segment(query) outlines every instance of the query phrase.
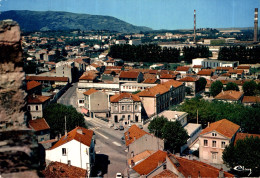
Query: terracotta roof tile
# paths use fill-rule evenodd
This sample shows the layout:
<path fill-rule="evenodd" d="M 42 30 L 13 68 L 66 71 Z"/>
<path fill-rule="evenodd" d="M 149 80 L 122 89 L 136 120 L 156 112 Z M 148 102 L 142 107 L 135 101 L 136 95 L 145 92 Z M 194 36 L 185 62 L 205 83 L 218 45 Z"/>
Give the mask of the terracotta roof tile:
<path fill-rule="evenodd" d="M 50 99 L 51 98 L 47 96 L 37 95 L 29 95 L 27 99 L 28 104 L 38 104 L 43 103 Z"/>
<path fill-rule="evenodd" d="M 196 82 L 198 80 L 196 78 L 190 77 L 184 77 L 186 78 L 182 78 L 178 81 L 187 82 Z"/>
<path fill-rule="evenodd" d="M 106 70 L 121 70 L 122 68 L 122 66 L 106 66 Z"/>
<path fill-rule="evenodd" d="M 175 79 L 177 77 L 175 75 L 169 74 L 161 74 L 160 77 L 160 79 Z"/>
<path fill-rule="evenodd" d="M 200 65 L 194 65 L 193 68 L 202 68 L 204 66 Z"/>
<path fill-rule="evenodd" d="M 250 69 L 250 66 L 238 66 L 237 69 Z"/>
<path fill-rule="evenodd" d="M 189 71 L 190 67 L 184 66 L 178 66 L 176 70 L 177 71 Z"/>
<path fill-rule="evenodd" d="M 147 78 L 149 79 L 145 79 L 142 83 L 154 84 L 158 81 L 157 80 L 156 78 Z"/>
<path fill-rule="evenodd" d="M 128 165 L 132 165 L 131 164 L 133 161 L 136 165 L 138 161 L 139 162 L 145 159 L 154 153 L 155 151 L 150 150 L 146 150 L 146 151 L 140 153 L 129 159 L 128 160 Z"/>
<path fill-rule="evenodd" d="M 143 136 L 147 134 L 150 134 L 141 129 L 137 126 L 135 124 L 133 125 L 124 133 L 126 146 L 127 146 L 132 143 L 136 140 Z"/>
<path fill-rule="evenodd" d="M 50 150 L 54 149 L 72 140 L 76 140 L 89 147 L 90 147 L 92 139 L 93 133 L 93 131 L 89 129 L 86 129 L 82 127 L 77 127 L 71 131 L 67 134 L 67 136 L 64 135 L 59 141 L 50 148 Z M 82 135 L 81 133 L 78 133 L 78 131 L 82 131 Z"/>
<path fill-rule="evenodd" d="M 83 93 L 85 95 L 91 95 L 93 93 L 98 92 L 98 90 L 92 88 Z"/>
<path fill-rule="evenodd" d="M 244 96 L 242 102 L 243 103 L 260 103 L 260 97 L 256 96 Z"/>
<path fill-rule="evenodd" d="M 238 100 L 242 97 L 244 93 L 239 91 L 231 90 L 227 90 L 229 91 L 224 91 L 220 92 L 216 97 L 215 95 L 215 99 L 224 100 L 233 100 L 237 101 Z"/>
<path fill-rule="evenodd" d="M 151 74 L 145 73 L 143 77 L 145 79 L 157 79 L 157 78 L 156 74 Z"/>
<path fill-rule="evenodd" d="M 141 101 L 139 97 L 139 96 L 129 93 L 120 93 L 122 94 L 117 94 L 113 96 L 110 97 L 110 102 L 115 103 L 113 102 L 118 102 L 123 99 L 126 98 L 131 99 L 136 102 L 139 101 Z"/>
<path fill-rule="evenodd" d="M 121 71 L 119 78 L 137 78 L 139 76 L 140 72 L 133 72 L 125 71 Z"/>
<path fill-rule="evenodd" d="M 158 174 L 153 177 L 154 178 L 178 178 L 178 176 L 171 171 L 167 169 L 165 170 L 164 170 Z"/>
<path fill-rule="evenodd" d="M 231 69 L 228 71 L 228 73 L 233 74 L 241 74 L 245 71 L 243 70 L 241 70 Z"/>
<path fill-rule="evenodd" d="M 157 74 L 158 70 L 149 70 L 149 74 Z"/>
<path fill-rule="evenodd" d="M 39 131 L 43 130 L 50 129 L 49 125 L 48 124 L 44 118 L 39 119 L 31 120 L 30 119 L 29 124 L 30 128 L 34 129 L 35 131 Z"/>
<path fill-rule="evenodd" d="M 216 67 L 216 70 L 226 71 L 230 71 L 229 70 L 234 68 L 231 67 Z"/>
<path fill-rule="evenodd" d="M 87 177 L 87 171 L 84 169 L 80 168 L 70 165 L 70 166 L 66 164 L 58 162 L 51 162 L 45 170 L 43 171 L 42 172 L 44 176 L 44 177 L 49 178 L 57 178 L 66 177 L 70 178 L 81 177 Z"/>
<path fill-rule="evenodd" d="M 64 82 L 68 82 L 69 78 L 67 77 L 55 77 L 41 76 L 26 76 L 26 80 L 29 81 L 33 81 L 31 80 L 38 81 L 57 81 Z"/>
<path fill-rule="evenodd" d="M 203 75 L 208 76 L 212 76 L 213 73 L 212 70 L 202 70 L 198 72 L 197 75 Z"/>
<path fill-rule="evenodd" d="M 234 143 L 235 145 L 238 140 L 242 140 L 246 138 L 246 137 L 250 138 L 248 137 L 255 137 L 253 138 L 258 137 L 260 138 L 260 134 L 255 134 L 241 133 L 237 133 L 234 141 Z"/>
<path fill-rule="evenodd" d="M 28 82 L 27 83 L 27 91 L 31 90 L 32 89 L 41 85 L 42 84 L 36 81 L 30 81 Z"/>
<path fill-rule="evenodd" d="M 201 132 L 200 135 L 214 131 L 215 131 L 225 136 L 225 137 L 232 138 L 235 133 L 237 132 L 240 127 L 240 126 L 226 119 L 221 119 L 223 120 L 220 120 L 216 122 L 212 123 Z"/>
<path fill-rule="evenodd" d="M 85 72 L 79 79 L 80 80 L 95 80 L 97 76 L 97 74 L 96 74 L 92 71 L 87 71 L 89 72 Z"/>
<path fill-rule="evenodd" d="M 166 152 L 159 150 L 153 154 L 146 159 L 140 163 L 133 167 L 133 171 L 134 169 L 138 174 L 142 175 L 146 175 L 150 173 L 155 169 L 157 168 L 159 163 L 161 163 L 165 162 L 167 154 Z"/>

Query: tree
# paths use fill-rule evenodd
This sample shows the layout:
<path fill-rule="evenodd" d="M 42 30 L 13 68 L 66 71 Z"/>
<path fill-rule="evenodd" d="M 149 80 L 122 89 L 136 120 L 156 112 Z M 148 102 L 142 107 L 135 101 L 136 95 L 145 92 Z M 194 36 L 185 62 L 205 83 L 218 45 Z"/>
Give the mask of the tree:
<path fill-rule="evenodd" d="M 204 90 L 207 83 L 207 80 L 204 78 L 202 77 L 201 76 L 197 82 L 197 91 L 195 92 L 198 92 Z"/>
<path fill-rule="evenodd" d="M 187 143 L 187 139 L 189 138 L 187 131 L 184 129 L 179 121 L 174 121 L 176 122 L 166 122 L 162 129 L 162 136 L 165 141 L 165 148 L 168 150 L 178 152 L 180 151 L 180 147 Z"/>
<path fill-rule="evenodd" d="M 231 144 L 227 146 L 223 152 L 222 158 L 223 158 L 224 163 L 228 165 L 229 167 L 233 167 L 239 165 L 243 166 L 248 169 L 252 169 L 252 175 L 249 176 L 260 176 L 260 148 L 260 138 L 251 136 L 252 137 L 246 137 L 246 138 L 242 140 L 238 140 L 235 144 L 236 145 Z"/>
<path fill-rule="evenodd" d="M 210 87 L 210 92 L 213 96 L 214 97 L 219 94 L 222 90 L 223 89 L 223 85 L 220 81 L 216 81 L 212 83 Z"/>
<path fill-rule="evenodd" d="M 166 118 L 163 116 L 159 117 L 156 117 L 152 120 L 148 126 L 149 132 L 154 134 L 157 137 L 162 138 L 162 129 L 166 123 L 167 122 L 168 122 L 167 118 Z"/>
<path fill-rule="evenodd" d="M 244 92 L 245 96 L 251 96 L 255 95 L 257 89 L 257 85 L 255 81 L 251 80 L 252 81 L 246 81 L 243 85 L 242 87 Z"/>
<path fill-rule="evenodd" d="M 228 82 L 225 88 L 225 90 L 234 90 L 239 91 L 239 88 L 237 84 L 232 82 Z"/>
<path fill-rule="evenodd" d="M 66 117 L 66 127 L 68 132 L 72 130 L 77 126 L 79 126 L 87 128 L 84 118 L 82 114 L 77 112 L 77 110 L 73 107 L 55 103 L 56 104 L 52 104 L 45 108 L 43 112 L 43 116 L 46 120 L 50 127 L 50 129 L 52 137 L 54 137 L 60 134 L 64 135 L 65 131 L 65 115 Z"/>

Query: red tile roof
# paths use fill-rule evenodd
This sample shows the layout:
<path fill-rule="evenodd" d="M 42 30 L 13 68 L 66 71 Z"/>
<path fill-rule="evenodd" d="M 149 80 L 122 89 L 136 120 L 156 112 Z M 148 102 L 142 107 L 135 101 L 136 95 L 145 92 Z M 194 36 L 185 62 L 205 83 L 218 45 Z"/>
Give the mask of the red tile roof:
<path fill-rule="evenodd" d="M 67 134 L 67 136 L 64 135 L 57 143 L 50 148 L 50 150 L 54 149 L 66 143 L 71 141 L 72 140 L 76 140 L 89 147 L 90 147 L 92 139 L 93 133 L 93 131 L 88 129 L 86 129 L 82 127 L 77 127 L 71 131 Z M 81 133 L 78 133 L 82 131 L 82 135 Z"/>
<path fill-rule="evenodd" d="M 242 102 L 243 103 L 260 103 L 260 97 L 256 96 L 244 96 Z"/>
<path fill-rule="evenodd" d="M 224 91 L 220 92 L 216 97 L 215 95 L 215 99 L 224 100 L 232 100 L 236 101 L 240 99 L 243 95 L 244 93 L 239 91 L 231 90 L 227 90 L 229 91 Z"/>
<path fill-rule="evenodd" d="M 185 177 L 193 177 L 191 178 L 203 177 L 218 178 L 219 176 L 220 169 L 218 169 L 208 164 L 195 160 L 190 160 L 185 158 L 179 157 L 172 155 L 177 161 L 179 163 L 177 167 L 170 159 L 169 159 L 175 168 Z M 224 177 L 234 177 L 234 175 L 224 171 Z"/>
<path fill-rule="evenodd" d="M 200 65 L 194 65 L 193 68 L 202 68 L 204 66 Z"/>
<path fill-rule="evenodd" d="M 231 67 L 216 67 L 216 71 L 217 70 L 227 71 L 234 68 Z"/>
<path fill-rule="evenodd" d="M 32 89 L 41 85 L 42 84 L 36 81 L 30 81 L 28 82 L 27 83 L 27 91 L 31 90 Z"/>
<path fill-rule="evenodd" d="M 140 72 L 133 72 L 125 71 L 121 71 L 119 78 L 137 78 L 139 76 Z"/>
<path fill-rule="evenodd" d="M 136 163 L 141 161 L 145 159 L 154 153 L 156 151 L 151 150 L 147 150 L 145 151 L 144 151 L 136 155 L 135 156 L 128 159 L 128 165 L 131 165 L 132 162 L 136 164 Z"/>
<path fill-rule="evenodd" d="M 143 136 L 147 134 L 150 134 L 141 129 L 137 126 L 135 124 L 131 126 L 124 134 L 125 138 L 125 142 L 126 146 L 127 146 L 132 143 L 136 140 Z"/>
<path fill-rule="evenodd" d="M 190 67 L 184 66 L 178 66 L 176 70 L 177 71 L 189 71 Z"/>
<path fill-rule="evenodd" d="M 80 168 L 70 165 L 70 166 L 66 164 L 58 162 L 51 162 L 46 169 L 42 171 L 43 174 L 45 178 L 57 178 L 66 177 L 70 178 L 81 177 L 87 177 L 87 171 L 84 169 Z"/>
<path fill-rule="evenodd" d="M 196 78 L 190 77 L 184 77 L 186 78 L 182 78 L 178 81 L 187 82 L 196 82 L 198 80 Z"/>
<path fill-rule="evenodd" d="M 241 70 L 231 69 L 228 71 L 228 73 L 233 74 L 241 74 L 245 71 L 243 70 Z"/>
<path fill-rule="evenodd" d="M 149 74 L 157 74 L 158 70 L 149 70 Z"/>
<path fill-rule="evenodd" d="M 251 137 L 255 137 L 253 138 L 257 137 L 260 138 L 260 134 L 255 134 L 241 133 L 237 133 L 234 141 L 234 143 L 235 145 L 238 140 L 242 140 L 246 138 L 246 137 L 250 138 Z"/>
<path fill-rule="evenodd" d="M 133 167 L 133 171 L 134 169 L 138 174 L 142 175 L 146 175 L 150 173 L 158 167 L 158 164 L 163 164 L 161 163 L 165 162 L 167 154 L 166 152 L 159 150 L 153 154 L 140 163 Z"/>
<path fill-rule="evenodd" d="M 160 77 L 160 79 L 175 79 L 177 77 L 175 75 L 169 74 L 161 74 Z"/>
<path fill-rule="evenodd" d="M 92 81 L 96 79 L 97 76 L 94 72 L 90 71 L 89 72 L 85 72 L 79 79 L 80 80 L 92 80 Z"/>
<path fill-rule="evenodd" d="M 212 70 L 202 70 L 198 72 L 197 75 L 201 75 L 210 76 L 213 74 Z"/>
<path fill-rule="evenodd" d="M 250 66 L 238 66 L 237 69 L 250 69 Z"/>
<path fill-rule="evenodd" d="M 26 80 L 30 81 L 34 80 L 35 81 L 55 81 L 64 82 L 68 82 L 69 78 L 67 77 L 55 77 L 41 76 L 26 76 Z"/>
<path fill-rule="evenodd" d="M 165 170 L 164 170 L 158 174 L 153 177 L 154 178 L 178 178 L 178 176 L 171 171 L 167 169 Z"/>
<path fill-rule="evenodd" d="M 93 93 L 98 92 L 98 90 L 92 88 L 83 93 L 85 95 L 91 95 Z"/>
<path fill-rule="evenodd" d="M 27 99 L 28 104 L 40 104 L 45 102 L 51 98 L 47 96 L 37 95 L 29 95 Z"/>
<path fill-rule="evenodd" d="M 49 125 L 48 124 L 44 118 L 39 119 L 31 120 L 30 119 L 29 124 L 30 128 L 34 129 L 35 131 L 39 131 L 43 130 L 50 129 Z"/>
<path fill-rule="evenodd" d="M 154 84 L 158 81 L 157 80 L 156 78 L 147 78 L 149 79 L 145 79 L 142 83 Z"/>
<path fill-rule="evenodd" d="M 115 102 L 119 102 L 121 100 L 127 98 L 127 99 L 131 99 L 136 102 L 141 101 L 139 97 L 139 96 L 129 93 L 120 93 L 122 94 L 117 94 L 113 96 L 110 97 L 110 102 L 115 103 Z"/>
<path fill-rule="evenodd" d="M 156 74 L 151 74 L 145 73 L 143 77 L 145 79 L 157 79 Z"/>
<path fill-rule="evenodd" d="M 122 68 L 122 66 L 106 66 L 106 70 L 121 70 Z"/>
<path fill-rule="evenodd" d="M 216 122 L 212 123 L 207 127 L 203 130 L 202 131 L 200 134 L 201 135 L 214 131 L 215 131 L 221 134 L 226 137 L 231 138 L 232 138 L 235 133 L 237 132 L 240 127 L 240 126 L 226 119 L 221 119 L 223 120 L 220 120 Z"/>

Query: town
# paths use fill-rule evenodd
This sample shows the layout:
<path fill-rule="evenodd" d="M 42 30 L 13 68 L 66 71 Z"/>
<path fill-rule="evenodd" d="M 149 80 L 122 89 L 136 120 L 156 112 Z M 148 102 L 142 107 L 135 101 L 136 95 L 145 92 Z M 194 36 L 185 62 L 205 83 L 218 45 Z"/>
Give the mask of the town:
<path fill-rule="evenodd" d="M 83 30 L 21 32 L 21 48 L 18 55 L 13 55 L 15 59 L 22 55 L 24 78 L 14 73 L 14 80 L 24 80 L 23 86 L 25 93 L 24 121 L 32 133 L 38 150 L 38 161 L 34 165 L 42 177 L 215 177 L 260 176 L 259 170 L 260 118 L 260 66 L 259 62 L 260 50 L 258 29 L 250 30 L 242 30 L 202 28 L 198 29 L 192 30 L 157 31 L 134 33 L 123 33 L 105 30 L 81 31 Z M 11 26 L 3 35 L 8 42 L 7 37 L 20 33 L 18 24 L 11 20 L 3 20 L 1 26 Z M 2 82 L 11 85 L 9 71 L 14 72 L 3 64 L 1 66 L 9 77 Z M 6 120 L 1 122 L 1 130 L 8 130 L 9 116 Z M 1 94 L 1 103 L 7 100 Z M 4 59 L 8 54 L 1 54 Z M 255 14 L 259 11 L 256 7 Z"/>

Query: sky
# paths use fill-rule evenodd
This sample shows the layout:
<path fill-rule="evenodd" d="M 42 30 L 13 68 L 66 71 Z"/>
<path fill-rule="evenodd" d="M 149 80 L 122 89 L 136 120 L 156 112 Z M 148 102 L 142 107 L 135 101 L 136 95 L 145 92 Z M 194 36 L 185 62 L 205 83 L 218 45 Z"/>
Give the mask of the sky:
<path fill-rule="evenodd" d="M 54 11 L 63 11 L 96 15 L 106 15 L 115 17 L 119 19 L 135 25 L 149 27 L 155 30 L 164 29 L 172 30 L 177 29 L 193 29 L 193 12 L 196 8 L 196 16 L 197 28 L 222 28 L 245 27 L 253 27 L 254 23 L 254 9 L 258 7 L 260 13 L 260 0 L 0 0 L 0 11 L 15 10 Z"/>

